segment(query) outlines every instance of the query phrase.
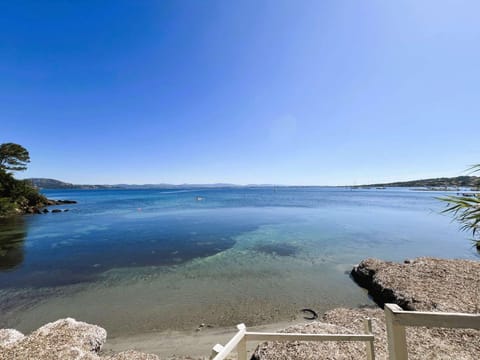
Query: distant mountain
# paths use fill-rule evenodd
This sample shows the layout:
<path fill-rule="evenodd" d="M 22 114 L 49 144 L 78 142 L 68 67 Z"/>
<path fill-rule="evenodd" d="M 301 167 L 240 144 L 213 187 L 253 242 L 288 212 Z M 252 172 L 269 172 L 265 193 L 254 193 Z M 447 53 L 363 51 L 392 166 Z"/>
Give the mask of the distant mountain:
<path fill-rule="evenodd" d="M 437 178 L 418 180 L 400 182 L 396 182 L 379 184 L 366 185 L 366 186 L 377 187 L 431 187 L 437 188 L 446 187 L 480 187 L 480 177 L 476 176 L 457 176 L 459 177 L 445 178 Z"/>
<path fill-rule="evenodd" d="M 30 178 L 25 180 L 29 181 L 35 186 L 41 189 L 132 189 L 178 189 L 199 188 L 254 187 L 283 187 L 282 185 L 262 184 L 250 184 L 245 186 L 226 183 L 204 184 L 167 184 L 163 183 L 159 184 L 126 184 L 104 185 L 74 184 L 61 181 L 55 179 L 43 178 Z M 424 188 L 467 187 L 473 188 L 480 187 L 480 177 L 476 176 L 460 176 L 449 178 L 438 178 L 386 183 L 366 185 L 354 186 L 355 188 L 374 187 L 420 187 Z"/>
<path fill-rule="evenodd" d="M 110 189 L 114 188 L 127 189 L 162 189 L 205 188 L 235 187 L 239 186 L 237 185 L 224 183 L 208 184 L 181 184 L 177 185 L 171 184 L 126 184 L 104 185 L 76 184 L 68 183 L 54 179 L 44 178 L 29 178 L 24 180 L 28 180 L 35 186 L 41 189 Z"/>
<path fill-rule="evenodd" d="M 229 184 L 225 183 L 207 184 L 168 184 L 162 183 L 160 184 L 117 184 L 112 186 L 117 188 L 136 189 L 174 189 L 197 188 L 215 188 L 236 187 L 241 187 L 241 185 Z"/>
<path fill-rule="evenodd" d="M 73 184 L 60 181 L 55 179 L 43 178 L 29 178 L 24 180 L 28 180 L 35 186 L 41 189 L 88 189 L 109 188 L 113 188 L 109 185 L 85 185 Z"/>

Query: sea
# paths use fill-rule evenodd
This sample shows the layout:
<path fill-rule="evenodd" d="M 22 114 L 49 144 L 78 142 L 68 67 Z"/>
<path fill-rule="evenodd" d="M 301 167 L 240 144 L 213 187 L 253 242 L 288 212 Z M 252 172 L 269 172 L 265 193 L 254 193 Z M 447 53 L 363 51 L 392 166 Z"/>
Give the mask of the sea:
<path fill-rule="evenodd" d="M 204 188 L 197 187 L 177 189 L 129 189 L 43 190 L 47 198 L 75 200 L 78 204 L 51 206 L 63 212 L 32 215 L 0 220 L 0 328 L 7 327 L 29 332 L 48 322 L 67 317 L 100 325 L 114 336 L 169 330 L 192 331 L 202 323 L 212 327 L 225 327 L 240 323 L 253 325 L 298 319 L 300 309 L 311 308 L 319 314 L 334 307 L 375 306 L 366 291 L 355 284 L 349 275 L 352 267 L 363 259 L 372 257 L 394 261 L 426 256 L 450 258 L 480 259 L 466 233 L 447 215 L 441 213 L 446 204 L 437 199 L 447 193 L 399 188 L 375 189 L 357 189 L 333 187 L 248 187 Z"/>

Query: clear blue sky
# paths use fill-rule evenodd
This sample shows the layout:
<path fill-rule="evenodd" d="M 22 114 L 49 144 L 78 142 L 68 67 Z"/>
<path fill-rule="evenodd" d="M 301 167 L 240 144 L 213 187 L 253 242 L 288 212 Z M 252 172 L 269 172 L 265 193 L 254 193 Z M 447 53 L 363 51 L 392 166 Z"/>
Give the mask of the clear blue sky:
<path fill-rule="evenodd" d="M 3 1 L 0 5 L 0 142 L 22 143 L 31 153 L 31 168 L 20 177 L 49 177 L 76 183 L 209 183 L 346 184 L 460 175 L 469 164 L 480 163 L 480 2 L 476 1 L 220 1 Z"/>

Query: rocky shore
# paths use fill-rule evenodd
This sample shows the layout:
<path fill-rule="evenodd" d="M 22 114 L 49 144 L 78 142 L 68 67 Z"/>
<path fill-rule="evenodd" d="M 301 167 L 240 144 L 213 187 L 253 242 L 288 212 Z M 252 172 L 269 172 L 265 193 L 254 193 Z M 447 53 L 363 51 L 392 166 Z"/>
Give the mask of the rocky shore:
<path fill-rule="evenodd" d="M 23 360 L 108 360 L 159 360 L 158 356 L 151 354 L 146 354 L 131 350 L 114 354 L 100 355 L 100 351 L 105 343 L 107 338 L 107 331 L 101 327 L 77 321 L 71 318 L 58 320 L 45 325 L 30 334 L 26 336 L 16 330 L 10 329 L 0 329 L 0 360 L 10 360 L 14 359 Z"/>
<path fill-rule="evenodd" d="M 44 214 L 50 212 L 47 207 L 57 205 L 65 205 L 76 204 L 77 202 L 73 200 L 55 200 L 47 199 L 45 203 L 40 203 L 34 206 L 30 206 L 26 207 L 22 210 L 23 213 L 28 214 Z M 68 209 L 55 209 L 51 210 L 52 213 L 65 212 L 70 210 Z"/>
<path fill-rule="evenodd" d="M 455 312 L 478 313 L 480 309 L 480 262 L 468 260 L 454 260 L 423 257 L 411 260 L 406 260 L 402 263 L 389 262 L 376 259 L 366 259 L 352 269 L 351 275 L 359 285 L 368 290 L 370 296 L 382 307 L 384 303 L 396 303 L 405 310 Z"/>
<path fill-rule="evenodd" d="M 418 258 L 413 260 L 406 260 L 403 264 L 372 259 L 364 260 L 352 270 L 352 276 L 359 285 L 365 288 L 380 306 L 388 302 L 397 304 L 406 310 L 480 313 L 480 262 L 464 260 L 451 260 L 431 258 Z M 480 331 L 467 329 L 458 330 L 454 329 L 411 327 L 407 329 L 407 338 L 409 359 L 449 359 L 478 360 L 480 352 Z M 363 318 L 372 318 L 375 337 L 375 351 L 377 359 L 387 359 L 388 355 L 384 314 L 382 309 L 349 309 L 337 308 L 325 313 L 319 321 L 287 328 L 281 332 L 320 333 L 363 333 Z M 266 342 L 258 346 L 253 355 L 254 360 L 275 359 L 360 359 L 366 357 L 365 345 L 358 343 L 327 342 L 323 343 L 291 342 L 292 343 Z"/>

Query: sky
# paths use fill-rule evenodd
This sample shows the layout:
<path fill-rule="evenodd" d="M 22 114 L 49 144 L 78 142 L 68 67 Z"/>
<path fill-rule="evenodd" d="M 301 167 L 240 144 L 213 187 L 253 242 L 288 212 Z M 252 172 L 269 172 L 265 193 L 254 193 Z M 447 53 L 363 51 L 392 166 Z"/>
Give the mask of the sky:
<path fill-rule="evenodd" d="M 344 185 L 460 175 L 472 164 L 480 163 L 480 1 L 341 1 L 283 1 L 279 0 L 205 1 L 190 0 L 174 1 L 18 1 L 0 1 L 0 143 L 15 141 L 28 149 L 32 158 L 28 170 L 17 177 L 46 177 L 74 183 L 106 184 L 129 183 L 210 183 L 312 185 Z"/>

